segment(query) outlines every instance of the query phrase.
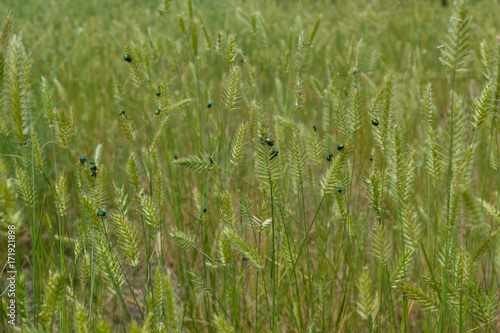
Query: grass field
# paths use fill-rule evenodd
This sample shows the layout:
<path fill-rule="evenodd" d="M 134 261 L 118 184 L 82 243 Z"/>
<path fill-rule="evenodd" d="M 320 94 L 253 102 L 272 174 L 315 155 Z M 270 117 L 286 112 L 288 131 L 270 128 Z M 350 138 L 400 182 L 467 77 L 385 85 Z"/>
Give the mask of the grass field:
<path fill-rule="evenodd" d="M 496 237 L 500 222 L 500 167 L 498 121 L 500 109 L 500 34 L 498 1 L 416 1 L 361 0 L 343 1 L 199 0 L 131 1 L 7 0 L 0 3 L 0 241 L 1 332 L 498 332 L 500 328 L 500 239 Z"/>

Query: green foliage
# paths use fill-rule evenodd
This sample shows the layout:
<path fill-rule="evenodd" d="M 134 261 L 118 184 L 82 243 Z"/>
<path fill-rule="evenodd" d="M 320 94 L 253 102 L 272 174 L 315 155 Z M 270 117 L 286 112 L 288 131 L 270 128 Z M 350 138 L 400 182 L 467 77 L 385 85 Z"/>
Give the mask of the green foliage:
<path fill-rule="evenodd" d="M 69 1 L 50 2 L 5 0 L 0 3 L 0 135 L 0 246 L 7 265 L 10 238 L 15 230 L 17 330 L 29 332 L 248 332 L 329 332 L 498 331 L 500 253 L 498 241 L 500 177 L 498 114 L 500 103 L 500 47 L 496 17 L 500 4 L 491 0 L 476 2 L 457 1 L 447 10 L 440 1 L 353 1 L 331 3 L 327 1 L 158 1 L 154 3 L 85 1 L 85 10 Z M 11 332 L 6 311 L 0 311 L 0 328 Z"/>

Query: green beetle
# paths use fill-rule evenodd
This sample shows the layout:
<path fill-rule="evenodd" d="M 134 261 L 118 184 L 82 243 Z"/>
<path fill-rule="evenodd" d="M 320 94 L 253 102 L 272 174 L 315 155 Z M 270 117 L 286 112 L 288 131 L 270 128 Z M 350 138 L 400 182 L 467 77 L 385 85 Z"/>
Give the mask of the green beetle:
<path fill-rule="evenodd" d="M 278 149 L 274 148 L 276 149 L 272 149 L 274 150 L 272 151 L 270 160 L 272 160 L 276 157 L 277 157 L 279 152 Z"/>
<path fill-rule="evenodd" d="M 379 125 L 379 121 L 375 118 L 373 118 L 372 117 L 371 122 L 374 126 L 378 126 Z"/>
<path fill-rule="evenodd" d="M 106 217 L 106 211 L 102 210 L 100 210 L 97 214 L 97 216 L 102 218 Z"/>
<path fill-rule="evenodd" d="M 132 60 L 131 56 L 128 54 L 124 54 L 123 58 L 124 58 L 125 61 L 130 63 Z"/>
<path fill-rule="evenodd" d="M 334 156 L 333 154 L 328 154 L 326 158 L 328 162 L 329 161 L 332 161 Z"/>
<path fill-rule="evenodd" d="M 161 113 L 160 109 L 156 109 L 155 111 L 155 115 L 157 116 L 160 115 L 160 111 Z"/>
<path fill-rule="evenodd" d="M 343 150 L 345 146 L 344 143 L 339 143 L 341 144 L 338 144 L 337 148 L 339 151 Z"/>
<path fill-rule="evenodd" d="M 271 137 L 267 137 L 264 139 L 261 138 L 261 140 L 262 142 L 267 144 L 268 146 L 272 146 L 274 145 L 274 141 Z"/>
<path fill-rule="evenodd" d="M 92 173 L 92 177 L 96 178 L 97 174 L 97 170 L 98 170 L 96 165 L 94 161 L 92 160 L 90 164 L 89 163 L 89 167 Z"/>

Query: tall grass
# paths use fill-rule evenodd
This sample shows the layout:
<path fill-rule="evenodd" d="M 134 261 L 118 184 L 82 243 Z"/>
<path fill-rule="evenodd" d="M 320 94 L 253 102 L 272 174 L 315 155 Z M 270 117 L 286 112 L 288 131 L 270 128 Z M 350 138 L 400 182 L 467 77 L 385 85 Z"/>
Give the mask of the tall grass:
<path fill-rule="evenodd" d="M 157 4 L 87 2 L 37 2 L 25 7 L 12 0 L 0 5 L 3 22 L 0 32 L 0 248 L 7 249 L 7 226 L 16 226 L 16 328 L 30 332 L 258 332 L 419 331 L 498 332 L 500 246 L 496 237 L 500 216 L 500 185 L 497 116 L 500 106 L 500 44 L 496 23 L 490 14 L 500 9 L 495 1 L 445 3 L 440 1 L 391 2 L 387 1 L 305 2 L 164 0 Z M 7 318 L 8 296 L 3 293 L 0 313 L 1 331 L 16 331 Z"/>

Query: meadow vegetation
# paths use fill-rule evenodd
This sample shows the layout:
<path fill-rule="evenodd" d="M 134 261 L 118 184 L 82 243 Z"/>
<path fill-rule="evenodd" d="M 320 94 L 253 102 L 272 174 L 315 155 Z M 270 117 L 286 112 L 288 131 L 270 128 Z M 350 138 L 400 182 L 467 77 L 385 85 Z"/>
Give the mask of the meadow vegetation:
<path fill-rule="evenodd" d="M 0 179 L 0 289 L 6 290 L 8 231 L 15 225 L 16 249 L 16 326 L 9 325 L 7 293 L 1 296 L 0 331 L 55 332 L 493 332 L 499 331 L 500 263 L 500 170 L 498 120 L 500 109 L 500 27 L 494 13 L 500 13 L 499 1 L 459 1 L 443 6 L 443 1 L 371 1 L 163 0 L 158 3 L 135 1 L 3 1 L 0 5 Z"/>

